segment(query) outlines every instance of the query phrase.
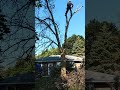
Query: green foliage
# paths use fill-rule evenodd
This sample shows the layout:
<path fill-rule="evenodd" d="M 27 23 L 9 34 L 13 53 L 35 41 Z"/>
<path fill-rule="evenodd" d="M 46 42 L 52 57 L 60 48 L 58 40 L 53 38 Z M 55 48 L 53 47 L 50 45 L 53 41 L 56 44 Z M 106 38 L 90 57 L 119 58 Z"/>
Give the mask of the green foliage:
<path fill-rule="evenodd" d="M 81 39 L 79 38 L 81 37 L 78 37 L 73 45 L 72 52 L 72 54 L 78 56 L 82 55 L 83 56 L 85 52 L 85 41 Z"/>
<path fill-rule="evenodd" d="M 72 55 L 72 54 L 73 44 L 75 48 L 74 42 L 75 43 L 78 38 L 82 41 L 84 41 L 84 38 L 82 36 L 73 34 L 72 36 L 67 39 L 66 44 L 67 48 L 66 46 L 66 54 L 71 55 Z M 76 53 L 74 52 L 73 50 L 74 54 Z M 64 44 L 63 45 L 64 47 Z"/>
<path fill-rule="evenodd" d="M 66 50 L 66 54 L 70 55 L 74 54 L 72 55 L 75 55 L 79 56 L 79 54 L 84 54 L 85 50 L 85 41 L 83 37 L 82 36 L 73 34 L 72 36 L 67 39 L 66 46 L 67 44 Z M 37 58 L 44 57 L 52 55 L 60 55 L 60 53 L 59 53 L 57 48 L 53 48 L 51 49 L 47 49 L 37 56 L 35 57 Z M 63 45 L 64 47 L 64 44 Z"/>
<path fill-rule="evenodd" d="M 34 63 L 35 59 L 31 57 L 28 58 L 24 59 L 22 59 L 17 61 L 15 66 L 13 67 L 11 67 L 6 70 L 5 69 L 4 76 L 4 77 L 13 76 L 17 74 L 20 74 L 28 72 L 33 72 L 34 70 Z"/>
<path fill-rule="evenodd" d="M 111 73 L 109 72 L 114 73 L 114 71 L 116 71 L 120 72 L 120 69 L 118 68 L 120 63 L 119 56 L 120 58 L 120 51 L 119 53 L 120 47 L 120 35 L 119 37 L 120 32 L 116 27 L 114 24 L 106 22 L 99 22 L 95 20 L 91 21 L 90 22 L 86 27 L 86 69 L 90 69 L 102 72 Z"/>
<path fill-rule="evenodd" d="M 52 55 L 59 55 L 61 53 L 59 53 L 57 48 L 54 48 L 50 49 L 48 51 L 48 49 L 42 52 L 40 55 L 36 56 L 36 58 L 44 57 Z"/>
<path fill-rule="evenodd" d="M 47 90 L 51 89 L 54 90 L 58 90 L 56 87 L 57 85 L 59 89 L 60 88 L 63 88 L 59 90 L 65 90 L 64 89 L 62 85 L 64 84 L 62 83 L 66 84 L 66 82 L 62 82 L 60 79 L 60 75 L 61 65 L 57 65 L 51 68 L 51 74 L 50 72 L 51 77 L 43 77 L 39 78 L 38 82 L 37 80 L 38 84 L 37 82 L 36 87 L 38 90 Z M 66 50 L 67 54 L 73 55 L 71 54 L 78 55 L 85 52 L 85 41 L 83 37 L 78 35 L 73 35 L 67 39 L 67 49 L 66 47 L 67 52 Z M 37 58 L 44 57 L 52 55 L 60 55 L 60 53 L 59 53 L 57 48 L 55 49 L 54 47 L 53 49 L 49 49 L 48 51 L 48 49 L 44 51 L 39 55 L 38 54 Z M 66 62 L 66 69 L 69 73 L 73 71 L 74 71 L 73 64 L 74 63 Z M 78 77 L 77 75 L 76 73 L 76 77 Z M 64 47 L 64 44 L 63 45 Z"/>

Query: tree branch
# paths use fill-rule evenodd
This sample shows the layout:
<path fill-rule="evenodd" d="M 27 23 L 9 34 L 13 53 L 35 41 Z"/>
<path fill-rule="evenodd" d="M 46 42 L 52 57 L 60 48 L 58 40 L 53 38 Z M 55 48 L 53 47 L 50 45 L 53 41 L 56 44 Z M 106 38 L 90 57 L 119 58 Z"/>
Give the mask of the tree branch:
<path fill-rule="evenodd" d="M 49 40 L 58 46 L 58 44 L 50 38 L 46 36 L 43 36 L 43 38 L 45 38 Z"/>
<path fill-rule="evenodd" d="M 58 33 L 57 27 L 55 23 L 54 17 L 52 11 L 51 11 L 47 0 L 45 0 L 47 7 L 51 17 L 54 28 L 55 32 L 55 35 L 58 43 L 58 47 L 60 50 L 61 46 L 60 41 Z"/>
<path fill-rule="evenodd" d="M 68 30 L 69 25 L 70 21 L 75 13 L 76 13 L 84 6 L 80 6 L 82 7 L 76 9 L 70 17 L 69 20 L 66 14 L 66 23 L 65 30 L 64 43 L 64 48 L 66 48 L 66 43 Z"/>
<path fill-rule="evenodd" d="M 39 22 L 45 24 L 51 31 L 55 36 L 55 32 L 54 31 L 47 22 L 44 21 L 46 20 L 41 20 L 40 18 L 36 17 L 35 17 Z"/>
<path fill-rule="evenodd" d="M 16 45 L 17 45 L 25 41 L 29 40 L 34 39 L 34 36 L 26 39 L 23 39 L 10 46 L 6 49 L 2 52 L 4 53 L 5 52 Z"/>

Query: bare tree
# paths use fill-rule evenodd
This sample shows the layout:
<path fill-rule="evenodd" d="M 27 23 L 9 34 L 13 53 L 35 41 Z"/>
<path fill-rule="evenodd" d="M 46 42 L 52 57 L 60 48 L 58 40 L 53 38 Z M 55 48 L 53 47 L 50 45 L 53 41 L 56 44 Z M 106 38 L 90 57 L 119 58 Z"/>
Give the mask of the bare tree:
<path fill-rule="evenodd" d="M 66 23 L 64 35 L 64 46 L 62 46 L 61 38 L 60 33 L 59 26 L 56 20 L 55 21 L 54 10 L 55 5 L 54 4 L 54 0 L 39 0 L 41 1 L 40 3 L 42 6 L 43 7 L 38 9 L 42 10 L 43 8 L 44 15 L 43 17 L 42 15 L 43 13 L 37 14 L 35 18 L 36 28 L 33 27 L 31 23 L 28 19 L 30 18 L 26 16 L 29 11 L 30 7 L 35 7 L 35 5 L 34 0 L 26 0 L 25 3 L 20 6 L 18 6 L 20 5 L 17 3 L 21 1 L 14 0 L 10 0 L 11 4 L 12 2 L 13 7 L 17 7 L 14 9 L 16 9 L 13 15 L 12 16 L 8 16 L 10 23 L 9 25 L 12 27 L 17 27 L 17 30 L 16 30 L 9 35 L 7 40 L 10 41 L 10 37 L 14 35 L 18 32 L 22 30 L 23 28 L 27 30 L 28 31 L 33 32 L 34 34 L 26 38 L 20 39 L 16 42 L 11 45 L 8 45 L 8 47 L 2 51 L 5 52 L 9 50 L 14 47 L 15 48 L 11 51 L 14 52 L 17 50 L 18 50 L 19 46 L 23 46 L 21 47 L 24 48 L 26 44 L 30 41 L 35 39 L 37 40 L 36 44 L 37 44 L 37 47 L 35 48 L 44 47 L 44 49 L 49 48 L 50 46 L 54 47 L 55 45 L 57 46 L 59 51 L 61 54 L 62 65 L 61 70 L 61 78 L 64 79 L 66 78 L 66 63 L 65 59 L 66 51 L 66 43 L 68 30 L 70 22 L 72 18 L 82 7 L 76 8 L 76 9 L 73 13 L 69 18 L 66 15 Z M 29 54 L 34 50 L 35 46 L 35 45 L 33 45 L 24 50 L 20 57 L 22 57 L 27 54 Z M 2 4 L 6 3 L 9 0 L 1 0 Z M 36 31 L 34 30 L 37 29 Z"/>
<path fill-rule="evenodd" d="M 3 56 L 4 61 L 6 60 L 10 61 L 7 64 L 8 66 L 15 63 L 15 61 L 21 58 L 25 58 L 31 55 L 34 56 L 35 50 L 35 41 L 36 37 L 35 30 L 34 21 L 35 1 L 33 0 L 0 0 L 0 8 L 6 16 L 7 22 L 8 20 L 7 25 L 10 29 L 10 34 L 9 32 L 6 36 L 5 34 L 4 37 L 1 41 L 0 39 L 1 47 L 1 52 Z M 12 60 L 7 60 L 10 59 Z"/>
<path fill-rule="evenodd" d="M 48 2 L 48 0 L 42 0 L 44 1 L 43 3 L 45 4 L 43 4 L 45 8 L 45 14 L 47 14 L 46 18 L 45 15 L 42 19 L 40 16 L 36 16 L 37 27 L 38 26 L 40 26 L 40 32 L 38 38 L 39 36 L 41 44 L 40 45 L 45 47 L 46 48 L 48 48 L 50 46 L 57 45 L 58 49 L 61 54 L 62 65 L 61 68 L 61 77 L 64 81 L 66 77 L 66 62 L 65 58 L 66 52 L 66 46 L 67 48 L 66 44 L 67 36 L 69 25 L 71 20 L 75 13 L 76 14 L 80 9 L 84 6 L 82 6 L 78 8 L 73 12 L 72 16 L 69 17 L 69 19 L 66 15 L 66 23 L 64 35 L 64 45 L 63 47 L 61 41 L 60 37 L 60 33 L 59 26 L 55 19 L 53 8 L 54 7 L 53 2 L 54 2 L 53 0 Z M 45 46 L 46 44 L 46 47 Z"/>

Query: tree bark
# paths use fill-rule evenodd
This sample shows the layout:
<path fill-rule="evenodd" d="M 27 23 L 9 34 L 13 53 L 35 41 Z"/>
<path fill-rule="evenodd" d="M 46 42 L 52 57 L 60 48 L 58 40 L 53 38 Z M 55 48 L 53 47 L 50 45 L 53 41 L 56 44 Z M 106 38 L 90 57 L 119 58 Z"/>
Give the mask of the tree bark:
<path fill-rule="evenodd" d="M 61 54 L 61 78 L 62 80 L 66 80 L 66 66 L 65 53 L 65 49 L 64 49 Z"/>
<path fill-rule="evenodd" d="M 64 43 L 63 49 L 61 51 L 61 78 L 62 80 L 66 80 L 66 75 L 67 77 L 66 72 L 66 59 L 65 61 L 66 49 L 65 51 L 66 47 L 66 43 L 68 30 L 70 21 L 71 20 L 73 15 L 81 9 L 83 6 L 82 7 L 75 9 L 77 10 L 73 12 L 75 13 L 72 14 L 72 17 L 71 15 L 69 19 L 66 15 L 66 23 L 65 30 Z M 58 44 L 59 45 L 59 41 Z M 60 48 L 61 48 L 62 47 L 60 47 Z M 58 46 L 58 47 L 59 47 L 59 46 Z"/>

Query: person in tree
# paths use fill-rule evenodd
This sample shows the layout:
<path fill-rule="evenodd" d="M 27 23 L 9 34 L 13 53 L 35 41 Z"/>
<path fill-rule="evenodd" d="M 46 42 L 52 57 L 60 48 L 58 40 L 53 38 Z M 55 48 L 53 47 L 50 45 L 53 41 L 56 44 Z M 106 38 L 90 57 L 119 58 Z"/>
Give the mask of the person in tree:
<path fill-rule="evenodd" d="M 69 10 L 70 10 L 71 15 L 72 17 L 72 11 L 73 5 L 71 1 L 69 0 L 67 4 L 67 6 L 65 15 L 66 17 Z"/>

